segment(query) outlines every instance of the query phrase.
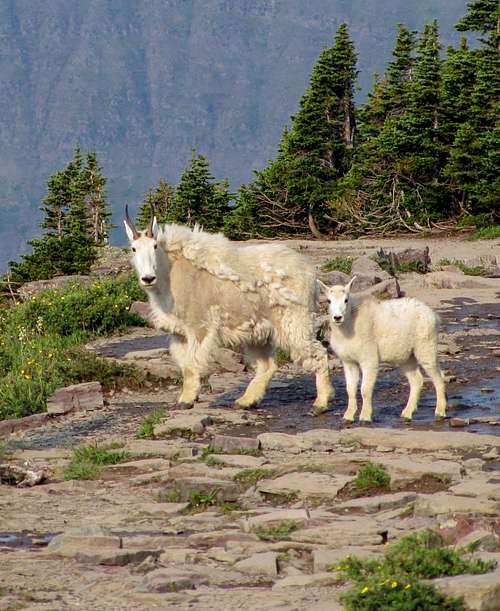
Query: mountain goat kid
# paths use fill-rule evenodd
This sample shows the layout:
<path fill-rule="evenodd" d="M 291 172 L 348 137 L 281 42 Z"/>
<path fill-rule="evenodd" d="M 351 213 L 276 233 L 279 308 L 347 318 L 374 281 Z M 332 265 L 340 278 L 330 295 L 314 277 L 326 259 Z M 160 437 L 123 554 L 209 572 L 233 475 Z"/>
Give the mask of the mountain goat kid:
<path fill-rule="evenodd" d="M 205 233 L 200 229 L 168 224 L 158 228 L 154 215 L 146 231 L 137 231 L 126 210 L 125 228 L 132 248 L 132 261 L 142 287 L 146 292 L 153 314 L 155 326 L 172 335 L 170 352 L 183 373 L 183 389 L 178 399 L 179 407 L 190 408 L 199 396 L 201 376 L 206 373 L 217 347 L 243 348 L 250 359 L 256 362 L 256 374 L 241 397 L 235 402 L 239 407 L 246 408 L 256 405 L 261 401 L 276 370 L 275 350 L 278 346 L 289 352 L 292 359 L 316 374 L 317 397 L 314 404 L 316 414 L 324 411 L 334 393 L 330 380 L 326 351 L 315 337 L 313 317 L 317 295 L 317 288 L 314 270 L 301 256 L 283 245 L 235 245 L 221 235 Z"/>
<path fill-rule="evenodd" d="M 437 399 L 435 413 L 436 418 L 444 418 L 446 410 L 446 397 L 444 380 L 437 359 L 437 343 L 439 320 L 436 314 L 425 304 L 415 299 L 408 298 L 380 301 L 372 297 L 364 298 L 349 294 L 354 278 L 345 286 L 338 285 L 329 287 L 318 281 L 327 298 L 330 317 L 330 345 L 343 363 L 348 399 L 348 406 L 343 419 L 353 422 L 357 409 L 356 397 L 360 366 L 362 373 L 361 391 L 363 402 L 359 421 L 372 422 L 372 396 L 380 362 L 399 364 L 409 382 L 410 392 L 407 404 L 401 414 L 402 418 L 410 420 L 416 408 L 423 383 L 423 378 L 419 366 L 429 375 L 435 387 Z"/>

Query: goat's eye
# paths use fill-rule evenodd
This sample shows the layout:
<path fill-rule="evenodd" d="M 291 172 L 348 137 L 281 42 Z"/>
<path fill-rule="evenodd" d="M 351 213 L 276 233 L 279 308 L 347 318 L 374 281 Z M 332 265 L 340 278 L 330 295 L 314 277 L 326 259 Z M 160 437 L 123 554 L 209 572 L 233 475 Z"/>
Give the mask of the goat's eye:
<path fill-rule="evenodd" d="M 327 303 L 331 304 L 329 303 L 331 303 L 331 299 L 327 299 Z"/>
<path fill-rule="evenodd" d="M 158 246 L 155 242 L 154 247 L 154 249 L 157 249 Z"/>
<path fill-rule="evenodd" d="M 136 248 L 132 247 L 132 252 L 136 252 Z"/>

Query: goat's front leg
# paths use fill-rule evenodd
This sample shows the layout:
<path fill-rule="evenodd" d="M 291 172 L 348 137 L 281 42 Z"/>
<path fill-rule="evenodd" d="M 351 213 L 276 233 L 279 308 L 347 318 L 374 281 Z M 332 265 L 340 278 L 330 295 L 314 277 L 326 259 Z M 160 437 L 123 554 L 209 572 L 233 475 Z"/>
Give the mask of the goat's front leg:
<path fill-rule="evenodd" d="M 177 402 L 179 408 L 189 409 L 193 407 L 194 403 L 197 401 L 201 387 L 201 377 L 199 371 L 192 367 L 187 366 L 182 368 L 183 382 L 182 391 Z"/>
<path fill-rule="evenodd" d="M 346 411 L 343 416 L 344 420 L 352 422 L 355 417 L 357 409 L 357 390 L 359 379 L 359 368 L 357 364 L 353 362 L 343 362 L 346 385 L 346 389 L 348 397 L 348 405 Z"/>
<path fill-rule="evenodd" d="M 362 378 L 361 393 L 363 402 L 360 417 L 360 422 L 370 423 L 372 420 L 372 396 L 378 373 L 378 361 L 367 362 L 361 363 Z"/>

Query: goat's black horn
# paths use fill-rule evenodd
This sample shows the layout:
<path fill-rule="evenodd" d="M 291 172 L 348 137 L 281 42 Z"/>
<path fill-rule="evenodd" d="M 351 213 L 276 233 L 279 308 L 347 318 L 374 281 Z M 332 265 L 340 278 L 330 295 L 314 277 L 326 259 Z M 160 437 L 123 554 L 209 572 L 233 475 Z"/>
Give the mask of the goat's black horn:
<path fill-rule="evenodd" d="M 130 217 L 128 207 L 128 203 L 125 207 L 125 215 L 126 221 L 128 225 L 132 231 L 134 240 L 138 238 L 139 238 L 139 233 L 136 228 L 134 223 Z"/>
<path fill-rule="evenodd" d="M 155 216 L 155 208 L 153 203 L 150 203 L 151 211 L 151 216 L 149 224 L 147 229 L 146 236 L 152 238 L 153 236 L 153 223 Z"/>

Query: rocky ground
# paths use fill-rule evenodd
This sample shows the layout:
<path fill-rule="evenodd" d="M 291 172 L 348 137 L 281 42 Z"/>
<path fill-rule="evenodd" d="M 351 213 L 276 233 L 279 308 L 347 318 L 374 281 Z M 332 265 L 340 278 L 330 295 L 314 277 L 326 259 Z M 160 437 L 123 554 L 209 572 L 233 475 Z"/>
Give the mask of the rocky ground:
<path fill-rule="evenodd" d="M 438 425 L 432 424 L 433 394 L 427 385 L 415 423 L 408 428 L 397 421 L 408 391 L 395 370 L 382 370 L 375 397 L 376 420 L 373 427 L 340 427 L 346 395 L 336 359 L 331 359 L 337 394 L 332 411 L 315 420 L 307 414 L 315 392 L 311 380 L 288 364 L 282 368 L 260 409 L 240 412 L 231 405 L 249 377 L 239 356 L 227 352 L 220 355 L 199 403 L 189 412 L 172 410 L 179 389 L 174 383 L 106 396 L 103 407 L 75 410 L 49 418 L 42 427 L 16 431 L 6 436 L 9 464 L 28 464 L 47 473 L 46 481 L 30 488 L 0 485 L 0 609 L 80 609 L 91 610 L 210 609 L 340 610 L 339 596 L 346 587 L 333 567 L 346 555 L 377 556 L 387 544 L 426 526 L 438 530 L 454 545 L 478 542 L 478 555 L 500 559 L 500 439 L 498 432 L 500 331 L 498 321 L 499 279 L 467 276 L 450 268 L 424 275 L 404 274 L 400 280 L 401 289 L 437 307 L 445 324 L 439 352 L 448 377 L 452 418 Z M 167 378 L 175 375 L 163 336 L 143 328 L 123 337 L 98 342 L 90 347 L 106 357 L 131 361 Z M 338 254 L 356 256 L 360 275 L 366 276 L 364 288 L 394 282 L 370 269 L 364 258 L 379 248 L 423 247 L 419 240 L 369 242 L 293 243 L 319 265 Z M 103 468 L 97 480 L 64 480 L 63 471 L 76 444 L 116 444 L 131 454 L 125 462 Z M 470 609 L 499 609 L 500 570 L 484 575 L 440 579 L 437 587 L 453 595 L 463 595 Z M 495 276 L 499 241 L 476 243 L 437 241 L 428 242 L 432 260 L 465 258 L 469 265 L 486 265 Z M 391 478 L 390 489 L 356 499 L 350 492 L 357 471 L 369 461 L 383 465 Z M 154 429 L 155 439 L 136 438 L 143 418 L 161 407 L 168 411 Z"/>

